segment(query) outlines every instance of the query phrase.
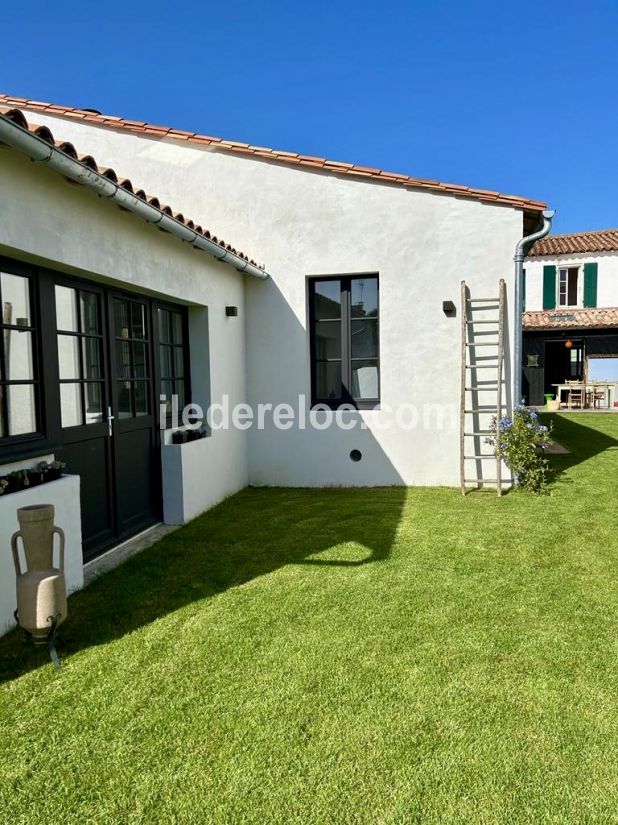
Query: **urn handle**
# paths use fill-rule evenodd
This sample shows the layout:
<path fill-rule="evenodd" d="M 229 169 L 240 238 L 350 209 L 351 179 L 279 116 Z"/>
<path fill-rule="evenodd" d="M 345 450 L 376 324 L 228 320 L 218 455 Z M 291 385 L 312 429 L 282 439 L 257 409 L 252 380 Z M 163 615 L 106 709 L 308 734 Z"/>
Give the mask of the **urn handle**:
<path fill-rule="evenodd" d="M 58 569 L 63 572 L 64 568 L 65 542 L 65 534 L 62 528 L 55 526 L 53 528 L 53 533 L 58 534 L 60 540 L 59 549 L 59 562 Z"/>
<path fill-rule="evenodd" d="M 11 546 L 13 557 L 16 574 L 18 576 L 22 574 L 21 565 L 19 557 L 18 547 L 17 540 L 20 536 L 23 539 L 21 531 L 17 531 L 12 535 L 11 540 Z"/>

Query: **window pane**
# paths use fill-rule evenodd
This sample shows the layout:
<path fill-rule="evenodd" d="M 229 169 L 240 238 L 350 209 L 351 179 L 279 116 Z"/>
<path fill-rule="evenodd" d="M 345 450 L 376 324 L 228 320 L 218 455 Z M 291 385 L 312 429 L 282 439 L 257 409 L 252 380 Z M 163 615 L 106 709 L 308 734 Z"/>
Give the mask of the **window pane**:
<path fill-rule="evenodd" d="M 77 291 L 73 288 L 57 285 L 55 287 L 55 294 L 57 325 L 58 330 L 74 331 L 78 332 Z"/>
<path fill-rule="evenodd" d="M 340 281 L 336 280 L 331 280 L 327 281 L 316 281 L 315 285 L 314 306 L 316 319 L 337 319 L 341 317 L 341 292 Z"/>
<path fill-rule="evenodd" d="M 174 347 L 174 369 L 175 375 L 178 379 L 184 377 L 184 351 L 182 347 Z"/>
<path fill-rule="evenodd" d="M 35 394 L 33 385 L 9 385 L 4 388 L 7 394 L 8 414 L 8 435 L 11 436 L 36 432 Z"/>
<path fill-rule="evenodd" d="M 5 380 L 29 380 L 34 378 L 32 352 L 32 332 L 4 329 L 3 333 L 4 339 L 5 361 L 2 372 Z"/>
<path fill-rule="evenodd" d="M 568 275 L 568 306 L 576 306 L 578 298 L 578 268 L 570 268 Z"/>
<path fill-rule="evenodd" d="M 59 373 L 60 379 L 77 379 L 81 378 L 80 370 L 79 351 L 80 339 L 75 336 L 64 335 L 58 334 L 58 351 Z"/>
<path fill-rule="evenodd" d="M 119 418 L 125 418 L 132 417 L 132 387 L 131 382 L 122 382 L 118 382 L 118 414 Z"/>
<path fill-rule="evenodd" d="M 123 341 L 116 341 L 116 372 L 118 378 L 129 378 L 131 374 L 130 347 L 130 343 Z"/>
<path fill-rule="evenodd" d="M 351 325 L 351 358 L 376 358 L 378 355 L 378 323 L 377 319 L 365 319 L 363 320 L 352 320 Z"/>
<path fill-rule="evenodd" d="M 351 283 L 351 313 L 352 317 L 377 317 L 378 311 L 378 283 L 377 278 L 369 278 L 353 279 Z"/>
<path fill-rule="evenodd" d="M 100 383 L 88 383 L 85 385 L 86 405 L 86 424 L 102 422 L 103 418 L 102 388 Z"/>
<path fill-rule="evenodd" d="M 132 343 L 133 365 L 133 376 L 142 378 L 147 377 L 146 358 L 146 345 L 139 343 Z"/>
<path fill-rule="evenodd" d="M 173 385 L 173 381 L 161 381 L 161 390 L 160 395 L 165 396 L 165 400 L 166 412 L 167 415 L 171 414 L 172 405 Z"/>
<path fill-rule="evenodd" d="M 69 427 L 83 424 L 82 411 L 81 388 L 80 384 L 74 383 L 69 384 L 60 384 L 61 408 L 61 415 L 62 427 Z"/>
<path fill-rule="evenodd" d="M 373 360 L 369 361 L 358 361 L 352 363 L 352 381 L 351 393 L 354 399 L 377 399 L 379 396 L 379 378 L 377 361 Z"/>
<path fill-rule="evenodd" d="M 169 311 L 162 309 L 158 309 L 159 333 L 159 339 L 161 343 L 171 343 L 171 314 Z"/>
<path fill-rule="evenodd" d="M 180 313 L 171 313 L 172 321 L 173 342 L 176 344 L 183 344 L 182 325 L 182 318 Z"/>
<path fill-rule="evenodd" d="M 83 356 L 83 364 L 85 373 L 84 377 L 88 379 L 102 379 L 100 349 L 101 351 L 100 339 L 94 338 L 82 338 Z"/>
<path fill-rule="evenodd" d="M 32 320 L 30 314 L 29 287 L 29 279 L 22 276 L 1 272 L 0 277 L 0 290 L 2 297 L 2 323 L 24 326 L 32 325 Z"/>
<path fill-rule="evenodd" d="M 81 291 L 80 294 L 82 322 L 82 332 L 89 334 L 98 334 L 100 330 L 99 325 L 98 300 L 98 294 Z"/>
<path fill-rule="evenodd" d="M 145 316 L 144 305 L 137 302 L 131 302 L 131 318 L 132 338 L 145 339 L 146 335 Z"/>
<path fill-rule="evenodd" d="M 317 321 L 315 325 L 315 357 L 320 360 L 324 359 L 341 358 L 341 321 Z"/>
<path fill-rule="evenodd" d="M 178 378 L 174 383 L 174 391 L 178 398 L 178 409 L 180 414 L 182 414 L 183 407 L 185 406 L 185 389 L 184 380 Z"/>
<path fill-rule="evenodd" d="M 114 302 L 114 314 L 115 336 L 119 338 L 129 338 L 129 305 L 127 301 L 115 299 Z"/>
<path fill-rule="evenodd" d="M 148 401 L 147 397 L 148 385 L 149 382 L 145 381 L 136 381 L 134 383 L 135 415 L 138 416 L 147 415 L 149 411 L 148 406 Z"/>
<path fill-rule="evenodd" d="M 316 394 L 319 399 L 331 399 L 336 400 L 341 398 L 341 362 L 332 361 L 334 362 L 316 362 Z"/>
<path fill-rule="evenodd" d="M 172 348 L 169 346 L 160 346 L 160 369 L 162 378 L 169 378 L 173 377 L 172 366 Z"/>

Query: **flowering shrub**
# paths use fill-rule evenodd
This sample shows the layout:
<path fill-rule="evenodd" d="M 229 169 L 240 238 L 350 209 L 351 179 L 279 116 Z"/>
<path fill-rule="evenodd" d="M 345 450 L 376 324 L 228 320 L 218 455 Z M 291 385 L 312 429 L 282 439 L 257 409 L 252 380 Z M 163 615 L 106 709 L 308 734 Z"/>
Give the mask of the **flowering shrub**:
<path fill-rule="evenodd" d="M 550 472 L 549 463 L 541 448 L 551 444 L 551 432 L 549 428 L 539 423 L 537 413 L 521 404 L 514 409 L 513 417 L 504 416 L 499 419 L 493 418 L 491 425 L 492 435 L 485 440 L 494 447 L 495 455 L 503 459 L 516 478 L 520 486 L 533 493 L 546 493 Z"/>

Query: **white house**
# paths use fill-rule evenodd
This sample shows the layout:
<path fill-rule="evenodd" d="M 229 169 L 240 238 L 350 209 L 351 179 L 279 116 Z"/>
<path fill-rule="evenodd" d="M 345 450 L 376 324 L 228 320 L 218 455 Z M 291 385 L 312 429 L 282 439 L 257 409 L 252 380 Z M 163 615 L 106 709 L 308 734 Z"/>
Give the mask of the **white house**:
<path fill-rule="evenodd" d="M 544 204 L 530 199 L 229 141 L 65 107 L 3 96 L 0 101 L 2 199 L 0 221 L 0 299 L 4 306 L 0 474 L 55 456 L 66 463 L 65 498 L 57 522 L 80 516 L 82 537 L 73 536 L 73 544 L 87 561 L 148 526 L 159 522 L 182 523 L 245 485 L 456 485 L 459 480 L 459 416 L 461 361 L 461 312 L 445 311 L 445 301 L 458 305 L 462 278 L 476 296 L 497 296 L 499 279 L 506 279 L 508 309 L 505 328 L 506 385 L 512 381 L 514 250 L 519 240 L 538 226 Z M 224 418 L 226 407 L 238 413 L 234 426 L 220 427 L 211 419 L 204 439 L 172 444 L 171 416 L 159 427 L 160 396 L 196 403 Z M 9 533 L 20 497 L 47 501 L 54 483 L 1 497 Z M 337 426 L 323 427 L 327 413 L 309 414 L 318 402 L 328 408 L 350 405 Z M 0 593 L 0 606 L 10 604 L 9 589 Z M 248 414 L 261 409 L 262 421 L 248 421 Z M 236 249 L 248 250 L 264 268 Z"/>
<path fill-rule="evenodd" d="M 543 404 L 544 395 L 555 395 L 557 385 L 569 380 L 592 380 L 618 382 L 618 228 L 562 235 L 550 235 L 536 242 L 529 251 L 525 265 L 525 299 L 523 351 L 523 395 L 534 405 Z"/>

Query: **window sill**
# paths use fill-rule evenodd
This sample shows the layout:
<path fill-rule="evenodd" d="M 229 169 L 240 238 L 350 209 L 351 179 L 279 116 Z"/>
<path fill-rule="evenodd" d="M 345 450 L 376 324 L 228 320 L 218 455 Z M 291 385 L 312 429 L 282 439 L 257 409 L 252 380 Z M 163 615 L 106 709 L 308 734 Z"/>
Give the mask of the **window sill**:
<path fill-rule="evenodd" d="M 0 443 L 0 464 L 7 464 L 38 457 L 54 453 L 60 448 L 60 445 L 39 439 L 27 442 L 11 443 L 9 440 L 4 443 Z"/>

